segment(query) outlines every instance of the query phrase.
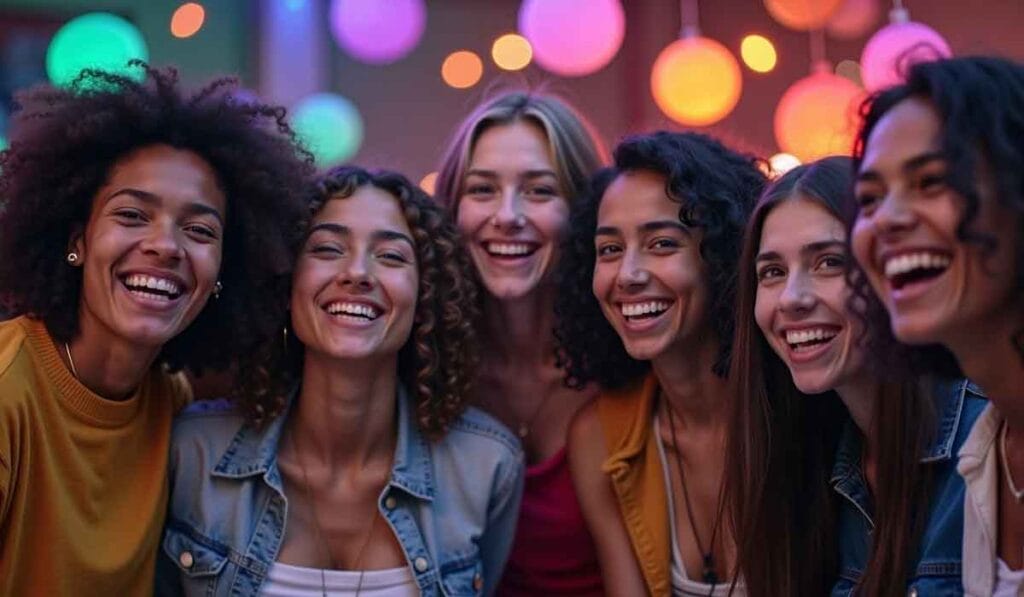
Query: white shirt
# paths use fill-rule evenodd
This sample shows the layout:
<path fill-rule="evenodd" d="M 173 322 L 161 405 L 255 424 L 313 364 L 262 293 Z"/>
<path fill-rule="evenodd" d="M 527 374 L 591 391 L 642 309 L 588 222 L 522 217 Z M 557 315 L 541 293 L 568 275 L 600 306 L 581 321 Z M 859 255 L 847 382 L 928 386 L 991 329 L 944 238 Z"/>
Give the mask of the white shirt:
<path fill-rule="evenodd" d="M 260 593 L 265 597 L 319 597 L 323 595 L 353 597 L 358 593 L 359 597 L 418 597 L 420 593 L 410 569 L 406 567 L 359 572 L 355 571 L 322 570 L 318 568 L 301 567 L 275 562 L 270 568 Z"/>

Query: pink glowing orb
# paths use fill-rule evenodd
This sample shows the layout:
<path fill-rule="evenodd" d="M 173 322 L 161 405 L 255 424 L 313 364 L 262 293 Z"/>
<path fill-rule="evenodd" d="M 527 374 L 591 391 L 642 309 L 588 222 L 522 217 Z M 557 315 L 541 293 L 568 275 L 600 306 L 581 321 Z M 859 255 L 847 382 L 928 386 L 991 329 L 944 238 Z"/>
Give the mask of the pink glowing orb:
<path fill-rule="evenodd" d="M 864 96 L 863 91 L 855 84 L 847 79 L 828 72 L 820 71 L 793 83 L 780 99 L 774 115 L 774 131 L 777 143 L 782 151 L 793 155 L 804 163 L 831 155 L 852 153 L 857 127 L 857 109 Z"/>
<path fill-rule="evenodd" d="M 615 56 L 621 47 L 625 30 L 625 16 L 620 0 L 524 0 L 520 8 L 518 19 L 519 32 L 526 37 L 532 46 L 536 63 L 546 70 L 558 75 L 571 77 L 588 75 L 606 66 Z"/>
<path fill-rule="evenodd" d="M 423 0 L 332 0 L 329 17 L 331 31 L 336 41 L 343 50 L 358 60 L 371 64 L 390 64 L 406 56 L 419 42 L 424 32 L 426 21 L 426 8 Z"/>
<path fill-rule="evenodd" d="M 835 38 L 846 40 L 858 39 L 867 34 L 877 23 L 881 15 L 881 9 L 880 0 L 845 0 L 838 10 L 829 20 L 826 26 L 828 33 Z"/>
<path fill-rule="evenodd" d="M 943 37 L 930 27 L 916 22 L 894 22 L 882 28 L 869 39 L 863 50 L 860 61 L 863 81 L 867 90 L 871 92 L 904 82 L 906 73 L 913 64 L 953 56 L 949 45 Z"/>

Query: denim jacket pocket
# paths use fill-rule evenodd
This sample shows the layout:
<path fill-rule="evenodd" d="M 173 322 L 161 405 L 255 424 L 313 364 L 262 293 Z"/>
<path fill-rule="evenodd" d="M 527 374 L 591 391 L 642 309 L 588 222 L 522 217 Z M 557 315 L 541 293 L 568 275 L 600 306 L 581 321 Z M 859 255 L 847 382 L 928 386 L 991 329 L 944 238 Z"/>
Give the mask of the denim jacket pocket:
<path fill-rule="evenodd" d="M 484 586 L 483 571 L 483 564 L 478 551 L 474 550 L 472 554 L 459 555 L 443 563 L 440 568 L 441 583 L 443 594 L 450 597 L 461 596 L 470 596 L 481 595 Z"/>
<path fill-rule="evenodd" d="M 194 533 L 181 529 L 181 525 L 168 522 L 162 543 L 162 548 L 166 556 L 176 564 L 184 577 L 191 578 L 211 577 L 220 574 L 228 561 L 228 551 L 227 547 L 198 536 Z"/>

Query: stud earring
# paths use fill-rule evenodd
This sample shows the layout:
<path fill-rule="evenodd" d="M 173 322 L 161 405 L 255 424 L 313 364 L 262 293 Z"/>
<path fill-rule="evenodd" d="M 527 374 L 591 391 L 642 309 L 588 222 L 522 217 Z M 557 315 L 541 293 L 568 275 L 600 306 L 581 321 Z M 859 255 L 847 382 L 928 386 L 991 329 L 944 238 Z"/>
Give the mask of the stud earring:
<path fill-rule="evenodd" d="M 220 295 L 223 290 L 223 285 L 218 279 L 215 283 L 213 290 L 213 294 L 215 299 L 219 299 Z"/>
<path fill-rule="evenodd" d="M 67 263 L 71 265 L 75 265 L 79 261 L 80 257 L 76 252 L 72 251 L 67 254 L 66 259 Z"/>

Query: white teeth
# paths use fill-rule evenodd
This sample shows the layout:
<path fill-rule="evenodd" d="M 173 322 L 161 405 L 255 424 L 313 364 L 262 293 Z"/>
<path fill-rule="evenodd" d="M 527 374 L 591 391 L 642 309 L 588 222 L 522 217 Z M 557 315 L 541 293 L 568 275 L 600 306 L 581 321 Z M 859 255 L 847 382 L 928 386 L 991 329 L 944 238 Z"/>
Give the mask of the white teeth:
<path fill-rule="evenodd" d="M 620 307 L 622 315 L 626 317 L 633 317 L 653 313 L 659 313 L 668 309 L 671 303 L 664 301 L 650 301 L 642 303 L 622 303 Z"/>
<path fill-rule="evenodd" d="M 380 313 L 376 308 L 366 304 L 347 302 L 335 302 L 329 304 L 326 308 L 329 314 L 336 315 L 338 314 L 360 316 L 369 319 L 376 319 Z"/>
<path fill-rule="evenodd" d="M 834 337 L 838 334 L 838 330 L 827 328 L 813 328 L 804 330 L 790 330 L 786 332 L 786 342 L 791 345 L 805 343 L 815 341 L 821 341 L 830 339 Z"/>
<path fill-rule="evenodd" d="M 133 274 L 126 277 L 124 283 L 133 290 L 150 289 L 157 290 L 169 294 L 175 295 L 181 292 L 180 286 L 172 280 L 139 274 Z"/>
<path fill-rule="evenodd" d="M 487 251 L 494 254 L 505 255 L 526 255 L 532 251 L 532 245 L 521 243 L 503 243 L 491 242 L 486 245 Z"/>
<path fill-rule="evenodd" d="M 884 263 L 884 272 L 886 277 L 890 278 L 910 272 L 919 269 L 944 269 L 949 266 L 951 261 L 949 257 L 941 254 L 928 252 L 917 252 L 904 254 L 891 258 Z"/>

